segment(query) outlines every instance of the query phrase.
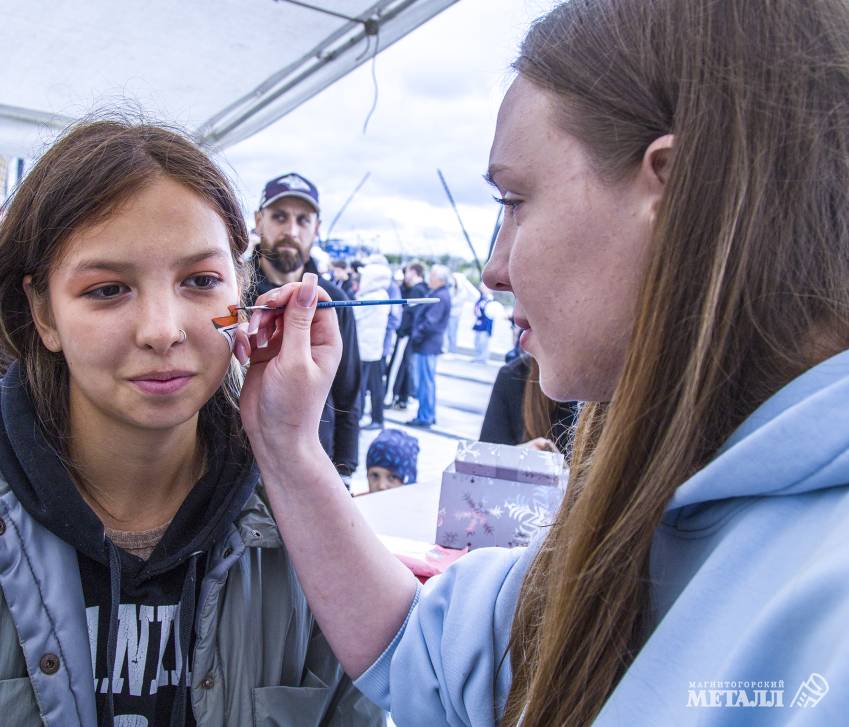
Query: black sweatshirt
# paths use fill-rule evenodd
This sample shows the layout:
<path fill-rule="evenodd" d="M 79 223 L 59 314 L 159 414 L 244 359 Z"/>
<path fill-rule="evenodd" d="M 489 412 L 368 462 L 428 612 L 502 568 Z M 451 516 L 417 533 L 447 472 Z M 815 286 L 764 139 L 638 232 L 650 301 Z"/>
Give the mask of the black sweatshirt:
<path fill-rule="evenodd" d="M 14 362 L 0 384 L 0 470 L 22 505 L 33 518 L 76 549 L 93 659 L 99 725 L 112 725 L 115 716 L 139 715 L 152 725 L 194 725 L 187 690 L 191 648 L 197 593 L 204 569 L 205 558 L 215 542 L 227 532 L 257 484 L 258 474 L 249 451 L 239 433 L 235 416 L 225 429 L 209 427 L 206 443 L 207 472 L 196 482 L 147 562 L 118 548 L 105 535 L 102 523 L 80 495 L 65 466 L 39 430 L 19 365 Z M 111 704 L 107 674 L 113 675 Z"/>
<path fill-rule="evenodd" d="M 516 445 L 523 443 L 530 438 L 524 427 L 522 412 L 522 405 L 525 385 L 530 372 L 529 357 L 525 354 L 502 366 L 498 373 L 493 387 L 481 430 L 480 441 L 503 444 Z M 556 443 L 561 444 L 566 441 L 565 435 L 575 421 L 577 406 L 575 402 L 560 402 L 552 418 L 552 430 L 549 438 Z"/>

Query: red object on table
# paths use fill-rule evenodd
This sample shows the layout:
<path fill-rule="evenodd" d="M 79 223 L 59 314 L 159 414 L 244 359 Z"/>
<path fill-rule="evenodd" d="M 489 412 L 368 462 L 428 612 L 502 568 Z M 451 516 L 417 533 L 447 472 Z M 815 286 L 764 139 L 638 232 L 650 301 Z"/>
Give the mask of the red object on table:
<path fill-rule="evenodd" d="M 443 572 L 454 562 L 468 552 L 468 548 L 458 549 L 450 549 L 431 543 L 391 536 L 379 535 L 380 540 L 400 561 L 410 569 L 420 582 L 424 583 L 430 578 Z"/>

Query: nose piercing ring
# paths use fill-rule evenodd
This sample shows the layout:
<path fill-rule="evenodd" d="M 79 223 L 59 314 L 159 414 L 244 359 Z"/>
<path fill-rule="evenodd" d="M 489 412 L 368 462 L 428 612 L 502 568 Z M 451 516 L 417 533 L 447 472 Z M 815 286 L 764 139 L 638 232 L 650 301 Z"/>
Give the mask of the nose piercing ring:
<path fill-rule="evenodd" d="M 179 338 L 177 342 L 181 343 L 185 342 L 187 339 L 187 333 L 182 329 L 178 329 Z"/>

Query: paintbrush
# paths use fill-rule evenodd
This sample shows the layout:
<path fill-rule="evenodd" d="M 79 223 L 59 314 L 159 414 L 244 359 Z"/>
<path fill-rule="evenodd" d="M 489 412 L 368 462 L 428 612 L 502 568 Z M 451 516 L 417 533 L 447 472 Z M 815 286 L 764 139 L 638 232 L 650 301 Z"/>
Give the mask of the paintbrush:
<path fill-rule="evenodd" d="M 408 299 L 370 300 L 351 300 L 329 301 L 322 301 L 317 304 L 317 308 L 327 308 L 350 307 L 378 305 L 393 305 L 412 306 L 426 304 L 431 304 L 439 302 L 440 298 L 412 298 Z M 254 305 L 256 306 L 248 306 L 232 307 L 238 310 L 252 311 L 257 310 L 282 310 L 285 306 Z"/>

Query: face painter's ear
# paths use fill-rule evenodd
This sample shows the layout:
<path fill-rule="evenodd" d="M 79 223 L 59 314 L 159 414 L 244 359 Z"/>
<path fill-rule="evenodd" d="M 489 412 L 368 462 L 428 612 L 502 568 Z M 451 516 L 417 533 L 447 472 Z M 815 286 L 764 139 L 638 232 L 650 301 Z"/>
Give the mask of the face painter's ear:
<path fill-rule="evenodd" d="M 673 158 L 675 137 L 671 134 L 667 134 L 653 141 L 646 150 L 644 154 L 639 174 L 642 182 L 642 187 L 647 197 L 650 218 L 653 223 L 664 194 Z"/>
<path fill-rule="evenodd" d="M 53 318 L 48 299 L 46 295 L 39 294 L 32 285 L 32 275 L 26 275 L 23 280 L 23 288 L 27 297 L 33 321 L 43 344 L 50 352 L 59 353 L 62 349 L 57 330 L 53 324 Z"/>

